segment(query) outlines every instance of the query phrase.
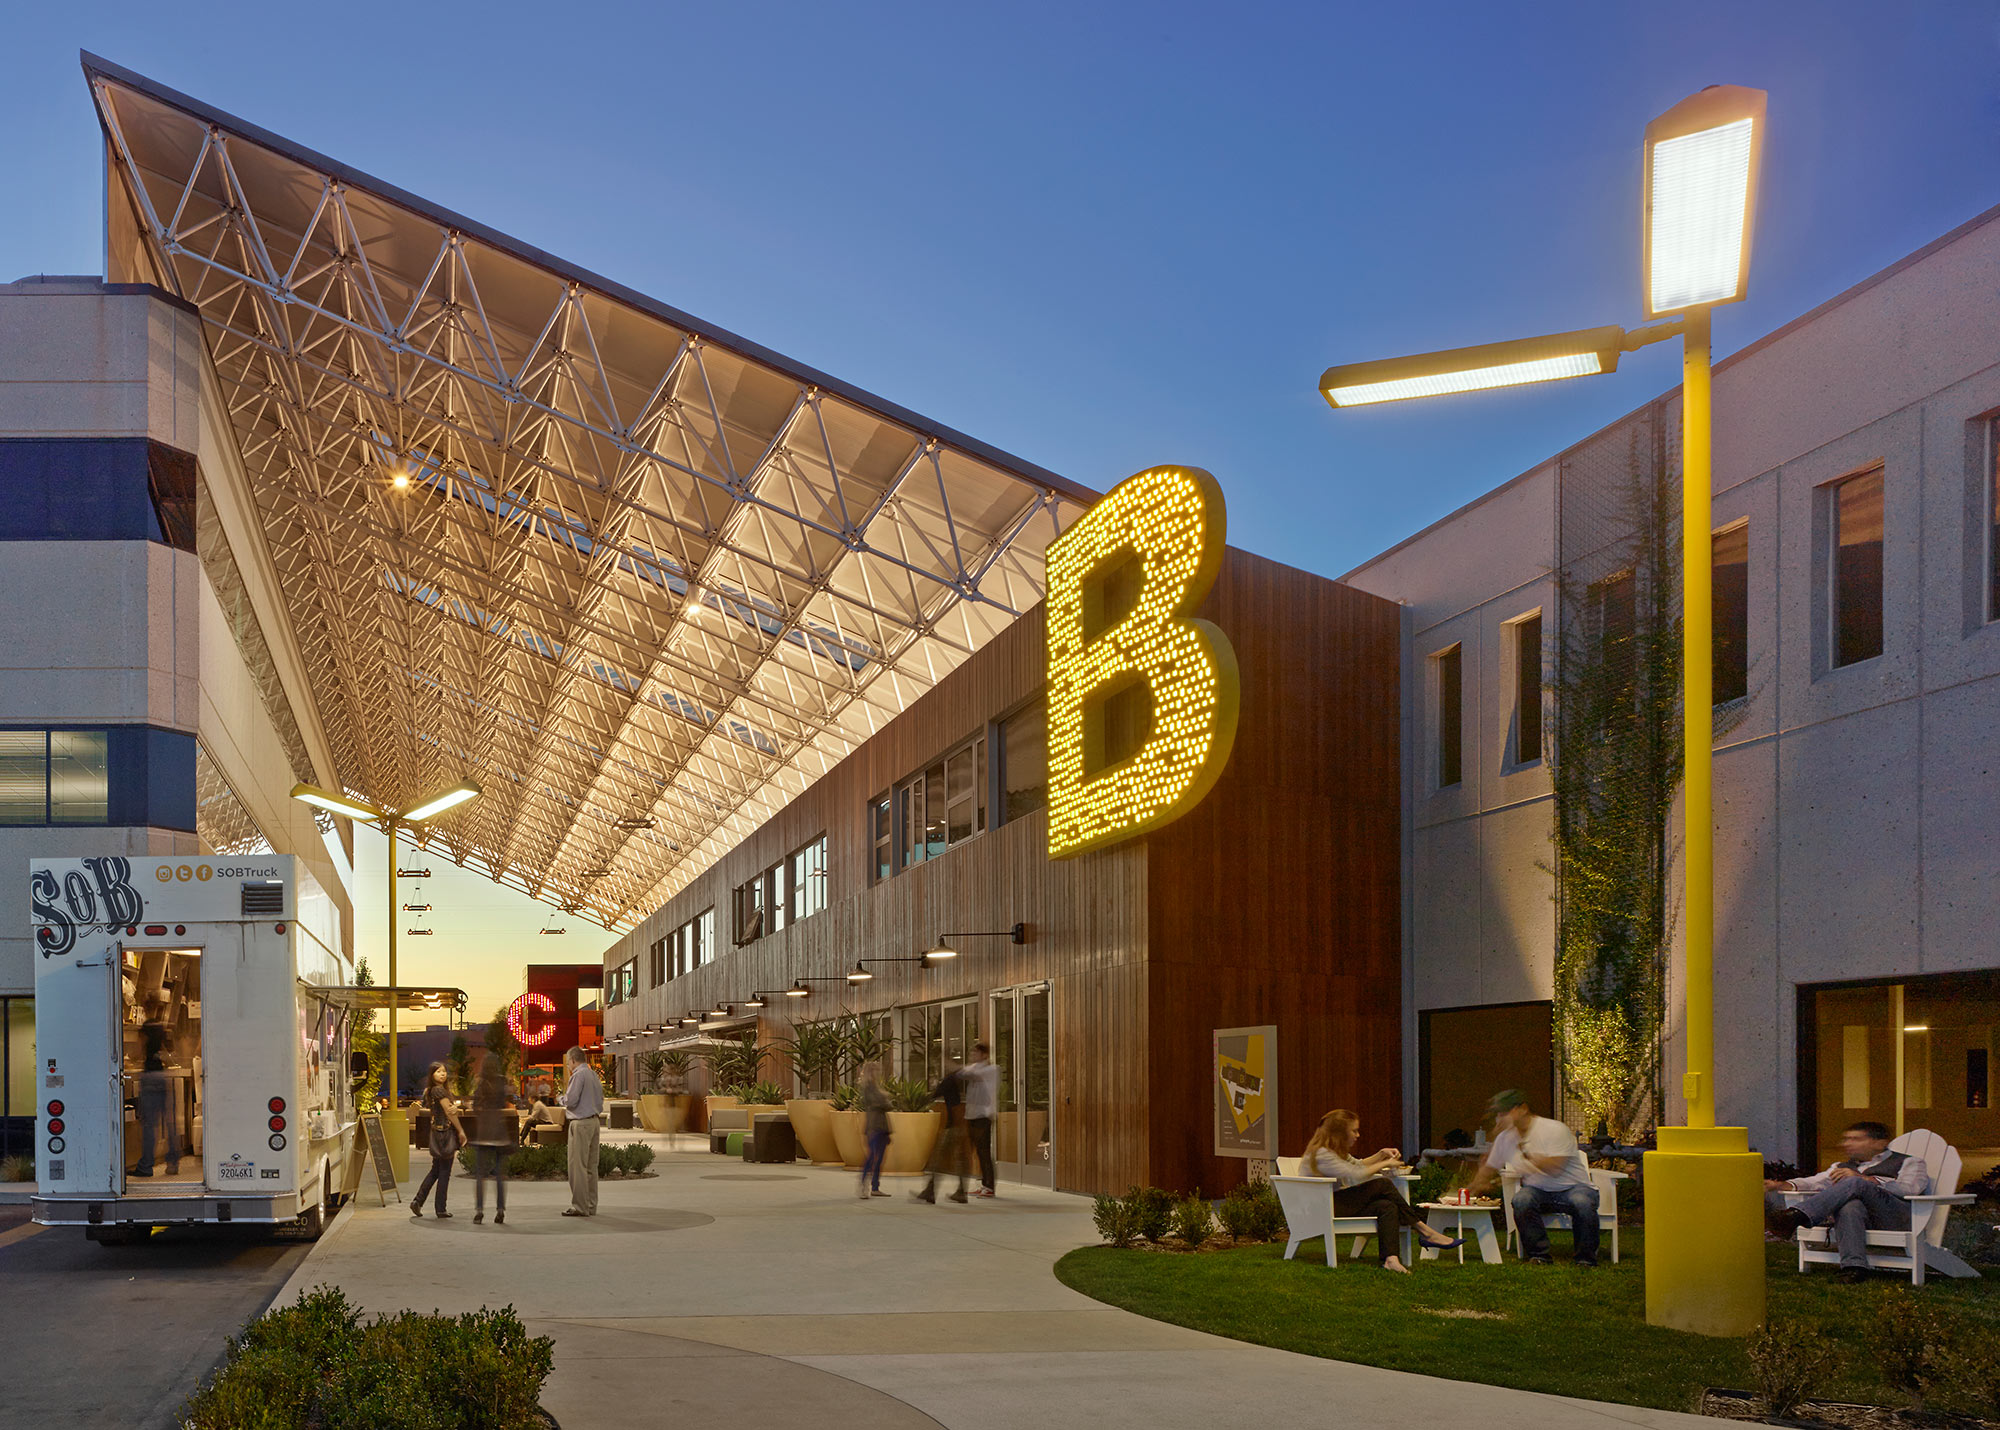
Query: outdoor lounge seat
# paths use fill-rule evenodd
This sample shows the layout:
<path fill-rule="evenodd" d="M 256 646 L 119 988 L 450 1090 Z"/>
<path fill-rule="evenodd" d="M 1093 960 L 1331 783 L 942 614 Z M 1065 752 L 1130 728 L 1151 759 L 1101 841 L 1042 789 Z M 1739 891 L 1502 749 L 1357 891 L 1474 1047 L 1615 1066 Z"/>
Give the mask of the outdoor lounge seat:
<path fill-rule="evenodd" d="M 1867 1260 L 1870 1269 L 1909 1270 L 1912 1285 L 1923 1286 L 1927 1268 L 1955 1278 L 1976 1278 L 1980 1274 L 1942 1244 L 1951 1206 L 1972 1204 L 1974 1196 L 1955 1192 L 1963 1168 L 1960 1153 L 1932 1131 L 1919 1129 L 1907 1133 L 1889 1143 L 1890 1150 L 1922 1158 L 1932 1180 L 1926 1194 L 1909 1197 L 1912 1223 L 1907 1231 L 1869 1229 Z M 1813 1263 L 1838 1265 L 1839 1255 L 1832 1226 L 1801 1227 L 1796 1236 L 1801 1274 Z M 1789 1198 L 1804 1199 L 1805 1193 L 1791 1193 Z"/>
<path fill-rule="evenodd" d="M 1352 1233 L 1351 1260 L 1360 1258 L 1364 1242 L 1375 1235 L 1376 1224 L 1373 1216 L 1337 1216 L 1334 1212 L 1334 1193 L 1341 1185 L 1336 1179 L 1280 1175 L 1271 1178 L 1286 1220 L 1288 1240 L 1283 1259 L 1292 1259 L 1303 1242 L 1317 1236 L 1323 1238 L 1327 1267 L 1338 1265 L 1337 1237 Z M 1406 1266 L 1411 1262 L 1411 1233 L 1407 1227 L 1401 1230 L 1398 1253 Z"/>
<path fill-rule="evenodd" d="M 1627 1174 L 1606 1169 L 1591 1168 L 1590 1176 L 1600 1195 L 1599 1214 L 1600 1235 L 1609 1240 L 1612 1263 L 1617 1264 L 1620 1258 L 1619 1231 L 1617 1205 L 1617 1183 L 1628 1178 Z M 1520 1186 L 1520 1178 L 1503 1172 L 1501 1194 L 1508 1249 L 1513 1250 L 1518 1245 L 1513 1199 Z M 1571 1219 L 1567 1214 L 1544 1212 L 1542 1218 L 1545 1228 L 1571 1230 Z"/>
<path fill-rule="evenodd" d="M 1351 1259 L 1359 1259 L 1363 1253 L 1366 1241 L 1374 1235 L 1374 1224 L 1371 1218 L 1344 1219 L 1363 1223 L 1365 1228 L 1354 1235 L 1349 1254 Z M 1298 1178 L 1303 1158 L 1280 1156 L 1274 1160 L 1278 1176 Z M 1391 1174 L 1390 1178 L 1407 1200 L 1410 1195 L 1412 1176 Z M 1406 1263 L 1409 1250 L 1407 1231 L 1404 1236 L 1403 1254 Z M 1315 1178 L 1301 1178 L 1307 1181 L 1324 1180 Z M 1353 1228 L 1342 1228 L 1342 1235 Z M 1282 1192 L 1280 1198 L 1283 1205 Z"/>

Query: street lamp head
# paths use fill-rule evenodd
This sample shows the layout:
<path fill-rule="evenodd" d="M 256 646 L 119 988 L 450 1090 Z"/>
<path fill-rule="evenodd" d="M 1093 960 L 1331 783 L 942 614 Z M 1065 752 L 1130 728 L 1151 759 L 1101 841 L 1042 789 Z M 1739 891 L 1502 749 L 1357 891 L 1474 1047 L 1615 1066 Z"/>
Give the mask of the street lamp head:
<path fill-rule="evenodd" d="M 799 998 L 809 997 L 811 990 L 802 983 L 796 982 L 785 990 L 786 997 Z"/>
<path fill-rule="evenodd" d="M 1319 387 L 1331 407 L 1339 408 L 1497 388 L 1616 371 L 1624 336 L 1622 328 L 1610 326 L 1418 355 L 1343 365 L 1326 369 Z"/>
<path fill-rule="evenodd" d="M 423 822 L 433 818 L 449 809 L 479 796 L 482 792 L 480 786 L 470 780 L 461 782 L 421 803 L 401 816 L 403 822 Z"/>
<path fill-rule="evenodd" d="M 846 974 L 846 979 L 851 983 L 858 983 L 872 980 L 875 976 L 871 971 L 867 970 L 863 962 L 857 961 L 855 968 Z"/>
<path fill-rule="evenodd" d="M 367 821 L 378 820 L 384 817 L 384 812 L 357 799 L 331 793 L 311 784 L 299 783 L 291 791 L 291 797 L 314 806 L 349 818 Z"/>
<path fill-rule="evenodd" d="M 1766 116 L 1766 92 L 1739 86 L 1711 86 L 1680 102 L 1646 126 L 1642 230 L 1645 301 L 1648 318 L 1742 299 L 1746 292 L 1756 190 Z"/>

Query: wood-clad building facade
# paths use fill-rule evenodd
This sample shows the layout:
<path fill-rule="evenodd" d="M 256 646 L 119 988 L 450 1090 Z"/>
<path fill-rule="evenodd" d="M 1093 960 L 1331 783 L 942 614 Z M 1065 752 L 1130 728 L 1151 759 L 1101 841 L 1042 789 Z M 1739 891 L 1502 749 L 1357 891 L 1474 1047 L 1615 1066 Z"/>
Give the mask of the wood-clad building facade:
<path fill-rule="evenodd" d="M 994 1044 L 1021 1121 L 996 1130 L 1004 1170 L 1074 1192 L 1121 1191 L 1133 1183 L 1218 1193 L 1244 1176 L 1242 1160 L 1212 1156 L 1211 1030 L 1264 1023 L 1277 1026 L 1280 1143 L 1295 1151 L 1327 1107 L 1350 1106 L 1386 1139 L 1402 1127 L 1398 606 L 1352 588 L 1231 549 L 1201 610 L 1234 644 L 1241 675 L 1241 721 L 1228 765 L 1207 798 L 1173 825 L 1060 862 L 1046 857 L 1046 818 L 1033 796 L 1044 663 L 1042 609 L 1027 613 L 606 953 L 608 1039 L 667 1024 L 665 1031 L 613 1044 L 621 1058 L 676 1041 L 675 1019 L 809 980 L 810 998 L 775 997 L 754 1015 L 763 1038 L 839 1014 L 885 1017 L 902 1040 L 893 1071 L 923 1074 L 982 1038 Z M 745 888 L 771 869 L 795 871 L 782 928 Z M 929 966 L 915 960 L 943 934 L 1001 932 L 1020 922 L 1027 936 L 953 939 L 958 957 Z M 907 829 L 929 793 L 931 817 L 923 834 Z M 857 961 L 869 961 L 870 981 L 846 982 Z"/>

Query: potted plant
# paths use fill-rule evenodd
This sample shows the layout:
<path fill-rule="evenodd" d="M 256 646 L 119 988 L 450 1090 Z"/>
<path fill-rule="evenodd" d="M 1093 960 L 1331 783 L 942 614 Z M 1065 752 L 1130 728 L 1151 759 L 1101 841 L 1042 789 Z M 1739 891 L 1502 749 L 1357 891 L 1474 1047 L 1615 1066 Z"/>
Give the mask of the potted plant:
<path fill-rule="evenodd" d="M 884 1087 L 891 1101 L 890 1121 L 891 1139 L 882 1170 L 887 1176 L 919 1176 L 928 1163 L 942 1125 L 943 1110 L 935 1108 L 932 1086 L 922 1078 L 885 1079 Z"/>
<path fill-rule="evenodd" d="M 712 1087 L 719 1089 L 706 1096 L 707 1111 L 739 1105 L 741 1090 L 757 1083 L 771 1048 L 757 1041 L 754 1032 L 746 1032 L 737 1040 L 720 1044 L 705 1055 L 711 1074 Z"/>
<path fill-rule="evenodd" d="M 684 1130 L 688 1115 L 689 1097 L 687 1089 L 687 1079 L 693 1060 L 691 1052 L 684 1048 L 664 1049 L 660 1054 L 664 1071 L 665 1131 L 670 1137 Z"/>
<path fill-rule="evenodd" d="M 844 1041 L 837 1026 L 829 1021 L 798 1026 L 780 1045 L 788 1054 L 804 1095 L 786 1100 L 786 1109 L 800 1148 L 814 1164 L 840 1165 L 841 1160 L 831 1124 L 832 1100 L 814 1095 L 822 1081 L 836 1074 L 844 1051 Z"/>
<path fill-rule="evenodd" d="M 829 1120 L 836 1149 L 843 1167 L 857 1171 L 866 1159 L 865 1114 L 858 1105 L 858 1089 L 852 1084 L 843 1084 L 835 1088 Z"/>
<path fill-rule="evenodd" d="M 658 1133 L 667 1131 L 667 1098 L 659 1088 L 666 1071 L 666 1053 L 660 1049 L 641 1054 L 637 1060 L 642 1079 L 642 1086 L 638 1101 L 639 1122 L 646 1131 Z"/>

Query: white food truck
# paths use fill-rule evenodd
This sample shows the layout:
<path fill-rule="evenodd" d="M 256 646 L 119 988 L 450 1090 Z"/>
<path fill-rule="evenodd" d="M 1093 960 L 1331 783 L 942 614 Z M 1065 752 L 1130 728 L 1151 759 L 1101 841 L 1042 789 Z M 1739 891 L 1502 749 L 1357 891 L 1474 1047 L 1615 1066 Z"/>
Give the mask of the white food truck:
<path fill-rule="evenodd" d="M 108 858 L 31 861 L 38 1085 L 35 1222 L 83 1226 L 93 1241 L 126 1241 L 164 1225 L 215 1222 L 292 1223 L 316 1237 L 337 1205 L 356 1140 L 349 1049 L 352 1013 L 367 990 L 355 990 L 352 964 L 340 953 L 339 912 L 302 863 L 291 856 Z"/>

